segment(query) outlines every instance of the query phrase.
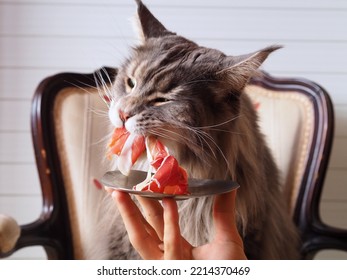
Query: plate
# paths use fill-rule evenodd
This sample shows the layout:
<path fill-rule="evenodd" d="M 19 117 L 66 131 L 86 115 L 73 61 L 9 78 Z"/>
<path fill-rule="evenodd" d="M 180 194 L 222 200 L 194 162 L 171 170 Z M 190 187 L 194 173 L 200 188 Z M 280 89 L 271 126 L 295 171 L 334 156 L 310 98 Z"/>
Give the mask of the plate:
<path fill-rule="evenodd" d="M 127 176 L 123 175 L 120 171 L 110 171 L 104 174 L 101 180 L 101 183 L 108 187 L 118 190 L 133 194 L 139 195 L 145 197 L 157 199 L 167 198 L 167 197 L 176 199 L 177 200 L 182 200 L 191 198 L 195 198 L 214 195 L 226 193 L 231 191 L 239 187 L 239 184 L 234 181 L 226 180 L 202 179 L 188 179 L 188 194 L 178 195 L 158 193 L 147 191 L 142 191 L 134 190 L 133 187 L 139 183 L 145 180 L 147 172 L 135 170 L 131 170 L 130 174 Z"/>

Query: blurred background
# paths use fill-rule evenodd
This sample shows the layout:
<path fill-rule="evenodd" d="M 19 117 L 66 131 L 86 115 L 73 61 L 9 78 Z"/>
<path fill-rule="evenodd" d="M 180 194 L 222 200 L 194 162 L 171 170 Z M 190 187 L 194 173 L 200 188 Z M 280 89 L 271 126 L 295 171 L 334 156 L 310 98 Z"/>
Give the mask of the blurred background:
<path fill-rule="evenodd" d="M 30 113 L 31 99 L 38 83 L 47 76 L 62 72 L 91 72 L 103 66 L 117 67 L 127 55 L 129 48 L 138 40 L 132 22 L 136 9 L 134 0 L 0 0 L 0 212 L 15 217 L 20 224 L 31 222 L 39 216 L 41 208 L 40 188 L 33 151 L 30 130 Z M 204 46 L 219 49 L 230 55 L 236 55 L 251 52 L 271 44 L 279 44 L 285 47 L 275 53 L 263 64 L 263 69 L 275 76 L 308 78 L 323 86 L 329 93 L 333 101 L 336 121 L 334 145 L 321 203 L 321 218 L 330 225 L 347 228 L 347 39 L 347 0 L 294 0 L 290 1 L 262 0 L 213 0 L 209 1 L 193 0 L 145 0 L 144 2 L 164 25 L 170 30 L 191 39 Z M 40 248 L 22 249 L 10 258 L 15 259 L 45 259 L 45 252 Z M 347 259 L 347 254 L 335 251 L 327 251 L 319 254 L 318 258 Z"/>

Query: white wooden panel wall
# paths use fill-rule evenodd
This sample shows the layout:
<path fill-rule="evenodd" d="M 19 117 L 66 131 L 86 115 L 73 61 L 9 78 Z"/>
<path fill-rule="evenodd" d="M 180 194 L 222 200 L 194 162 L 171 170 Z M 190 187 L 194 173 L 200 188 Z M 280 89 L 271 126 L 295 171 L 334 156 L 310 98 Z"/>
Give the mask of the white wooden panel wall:
<path fill-rule="evenodd" d="M 0 0 L 0 212 L 12 215 L 21 223 L 27 223 L 39 216 L 41 202 L 39 185 L 32 148 L 29 123 L 30 105 L 31 98 L 37 84 L 46 76 L 63 71 L 79 71 L 90 72 L 102 66 L 117 66 L 126 55 L 128 47 L 134 42 L 135 38 L 130 20 L 135 11 L 134 1 L 128 0 Z M 229 54 L 238 54 L 250 52 L 270 44 L 281 44 L 286 47 L 272 55 L 264 65 L 264 69 L 275 75 L 305 77 L 313 80 L 324 86 L 331 95 L 334 103 L 336 116 L 336 132 L 333 151 L 325 187 L 321 209 L 323 220 L 333 225 L 347 228 L 347 96 L 346 92 L 347 70 L 347 1 L 339 0 L 298 0 L 286 1 L 264 0 L 246 0 L 240 1 L 218 0 L 209 1 L 193 0 L 145 0 L 157 17 L 163 21 L 167 28 L 192 39 L 203 45 L 220 49 Z M 43 252 L 39 250 L 24 250 L 13 258 L 44 258 Z M 342 256 L 328 253 L 322 257 L 340 258 Z"/>

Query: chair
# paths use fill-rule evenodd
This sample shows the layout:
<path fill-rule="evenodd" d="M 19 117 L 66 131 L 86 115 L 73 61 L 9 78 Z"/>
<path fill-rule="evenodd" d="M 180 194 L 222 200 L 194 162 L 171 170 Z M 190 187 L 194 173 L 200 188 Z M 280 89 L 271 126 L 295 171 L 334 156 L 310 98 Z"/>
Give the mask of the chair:
<path fill-rule="evenodd" d="M 103 161 L 105 132 L 108 126 L 106 117 L 98 113 L 107 110 L 97 89 L 100 85 L 105 86 L 102 81 L 111 82 L 118 71 L 111 68 L 103 68 L 92 74 L 63 73 L 44 79 L 38 87 L 33 99 L 31 116 L 32 134 L 43 199 L 42 214 L 38 220 L 20 227 L 21 233 L 14 247 L 1 254 L 6 256 L 23 247 L 37 245 L 43 246 L 49 259 L 85 259 L 85 237 L 88 233 L 83 227 L 97 206 L 91 204 L 90 197 L 106 195 L 96 188 L 94 178 L 100 178 L 107 168 L 107 162 Z M 347 231 L 329 226 L 322 222 L 319 215 L 319 204 L 333 138 L 333 108 L 329 97 L 325 90 L 311 81 L 300 79 L 278 79 L 265 74 L 253 79 L 245 89 L 254 102 L 260 116 L 260 124 L 283 175 L 283 190 L 288 198 L 288 204 L 293 218 L 301 233 L 302 243 L 301 253 L 303 259 L 312 258 L 320 250 L 329 248 L 347 250 Z"/>

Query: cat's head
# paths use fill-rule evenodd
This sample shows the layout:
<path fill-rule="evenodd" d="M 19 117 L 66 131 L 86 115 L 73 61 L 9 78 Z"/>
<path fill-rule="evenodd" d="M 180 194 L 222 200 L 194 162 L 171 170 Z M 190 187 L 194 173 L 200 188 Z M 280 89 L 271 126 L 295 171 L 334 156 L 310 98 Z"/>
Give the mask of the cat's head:
<path fill-rule="evenodd" d="M 147 135 L 156 135 L 176 146 L 185 147 L 185 151 L 189 150 L 199 156 L 203 151 L 211 153 L 217 147 L 212 147 L 211 128 L 217 131 L 220 125 L 236 118 L 239 112 L 239 97 L 245 85 L 268 55 L 279 47 L 273 46 L 250 54 L 239 56 L 228 56 L 217 50 L 202 47 L 193 42 L 166 29 L 163 24 L 158 21 L 141 1 L 136 1 L 138 5 L 138 18 L 142 42 L 132 50 L 132 54 L 119 69 L 114 85 L 112 100 L 109 112 L 110 119 L 114 126 L 119 127 L 124 126 L 132 133 Z"/>

